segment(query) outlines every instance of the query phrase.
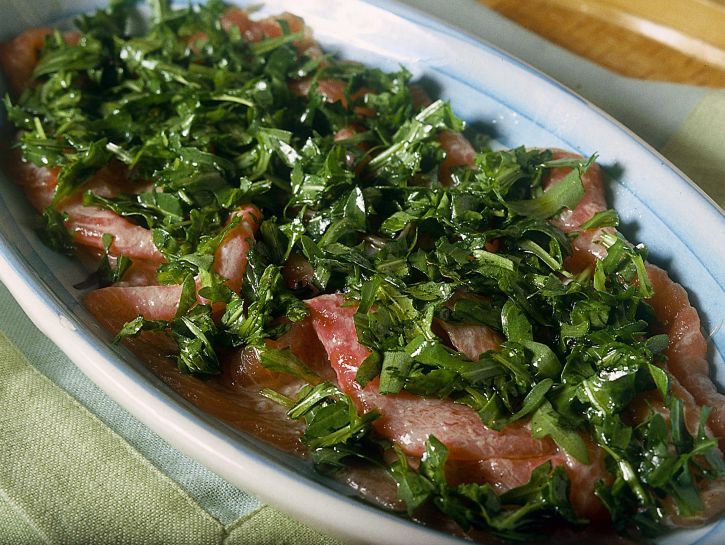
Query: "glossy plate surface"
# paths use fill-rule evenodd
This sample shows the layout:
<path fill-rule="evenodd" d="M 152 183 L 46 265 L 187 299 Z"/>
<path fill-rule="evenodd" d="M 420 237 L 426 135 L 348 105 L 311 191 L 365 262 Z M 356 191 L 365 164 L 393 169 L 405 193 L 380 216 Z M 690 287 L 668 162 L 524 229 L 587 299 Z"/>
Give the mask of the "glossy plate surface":
<path fill-rule="evenodd" d="M 566 148 L 587 155 L 598 152 L 600 163 L 621 173 L 609 188 L 610 203 L 618 209 L 629 240 L 647 242 L 652 261 L 667 268 L 672 276 L 686 286 L 701 315 L 705 330 L 712 332 L 711 353 L 715 376 L 721 386 L 725 383 L 725 328 L 721 327 L 725 305 L 725 279 L 723 274 L 725 221 L 721 210 L 656 152 L 577 95 L 510 56 L 407 7 L 382 0 L 340 2 L 336 0 L 268 0 L 262 13 L 278 13 L 287 9 L 304 17 L 323 46 L 343 56 L 395 71 L 402 63 L 417 76 L 432 81 L 461 117 L 484 127 L 500 146 L 546 146 Z M 46 249 L 31 230 L 32 212 L 19 189 L 5 179 L 0 179 L 0 277 L 32 320 L 102 389 L 167 441 L 233 483 L 285 511 L 325 531 L 356 542 L 398 544 L 461 543 L 346 497 L 339 488 L 313 474 L 308 466 L 253 439 L 241 435 L 200 412 L 174 394 L 125 349 L 108 346 L 109 337 L 78 303 L 80 293 L 71 286 L 84 276 L 80 266 Z M 96 6 L 97 2 L 67 0 L 25 3 L 18 0 L 0 5 L 0 39 L 7 39 L 28 27 L 50 24 Z M 657 541 L 666 545 L 725 544 L 725 525 L 722 521 L 701 529 L 676 533 Z"/>

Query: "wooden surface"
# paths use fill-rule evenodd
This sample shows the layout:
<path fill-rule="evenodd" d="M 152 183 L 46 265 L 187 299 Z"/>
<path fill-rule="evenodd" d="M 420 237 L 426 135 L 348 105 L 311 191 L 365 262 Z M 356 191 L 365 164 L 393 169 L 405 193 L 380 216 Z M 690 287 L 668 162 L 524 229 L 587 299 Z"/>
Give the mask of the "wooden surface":
<path fill-rule="evenodd" d="M 620 74 L 643 79 L 683 83 L 714 87 L 725 87 L 725 0 L 479 0 L 501 14 L 549 40 Z"/>

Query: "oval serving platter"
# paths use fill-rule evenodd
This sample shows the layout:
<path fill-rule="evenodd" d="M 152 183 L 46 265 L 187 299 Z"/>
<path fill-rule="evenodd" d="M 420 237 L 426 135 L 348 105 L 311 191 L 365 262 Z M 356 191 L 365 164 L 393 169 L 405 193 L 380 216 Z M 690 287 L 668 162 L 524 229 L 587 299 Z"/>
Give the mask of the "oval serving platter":
<path fill-rule="evenodd" d="M 661 156 L 626 129 L 573 92 L 503 52 L 408 7 L 384 0 L 267 0 L 261 13 L 270 14 L 287 10 L 303 16 L 324 48 L 342 56 L 393 71 L 402 65 L 440 90 L 440 96 L 450 100 L 457 115 L 489 132 L 495 146 L 512 147 L 519 145 L 561 147 L 587 155 L 598 152 L 600 163 L 619 173 L 609 189 L 610 204 L 619 210 L 623 230 L 631 240 L 648 244 L 651 261 L 667 268 L 673 277 L 687 287 L 692 301 L 699 310 L 706 331 L 710 331 L 712 369 L 721 388 L 725 382 L 725 328 L 721 327 L 725 302 L 725 247 L 722 243 L 725 221 L 722 210 Z M 0 174 L 0 277 L 32 321 L 93 381 L 115 400 L 171 444 L 236 485 L 317 528 L 352 542 L 399 544 L 461 543 L 457 539 L 435 532 L 351 498 L 343 487 L 314 474 L 308 464 L 233 430 L 188 404 L 154 376 L 126 348 L 109 346 L 110 337 L 79 304 L 80 293 L 72 285 L 85 276 L 79 265 L 45 248 L 31 228 L 32 211 L 20 190 Z M 49 25 L 103 4 L 94 1 L 48 0 L 25 3 L 17 0 L 0 7 L 0 39 L 8 39 L 30 26 Z M 656 541 L 662 545 L 713 545 L 725 543 L 725 524 L 722 520 L 701 529 L 677 532 Z"/>

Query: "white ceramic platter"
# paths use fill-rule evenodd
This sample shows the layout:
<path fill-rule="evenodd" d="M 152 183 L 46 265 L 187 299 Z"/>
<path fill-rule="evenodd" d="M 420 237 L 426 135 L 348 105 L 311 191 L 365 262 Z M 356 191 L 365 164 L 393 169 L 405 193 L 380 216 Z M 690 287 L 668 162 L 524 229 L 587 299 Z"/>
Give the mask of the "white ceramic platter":
<path fill-rule="evenodd" d="M 402 63 L 417 76 L 433 80 L 463 119 L 484 125 L 501 146 L 550 146 L 570 149 L 587 156 L 598 151 L 601 163 L 623 172 L 609 190 L 610 201 L 619 211 L 628 238 L 648 243 L 652 261 L 667 268 L 672 276 L 688 288 L 692 300 L 699 309 L 705 329 L 711 332 L 711 358 L 719 384 L 725 383 L 725 328 L 720 327 L 725 306 L 724 247 L 725 222 L 722 211 L 667 161 L 623 127 L 572 92 L 510 56 L 407 7 L 382 0 L 354 1 L 324 0 L 268 0 L 263 12 L 276 14 L 287 9 L 304 17 L 323 46 L 344 56 L 394 71 Z M 125 349 L 108 346 L 109 337 L 78 303 L 79 292 L 71 286 L 83 277 L 79 266 L 45 248 L 30 228 L 33 213 L 19 189 L 4 179 L 0 179 L 0 277 L 32 320 L 105 392 L 174 446 L 238 486 L 319 529 L 355 542 L 398 544 L 460 543 L 455 539 L 439 534 L 345 496 L 341 488 L 313 474 L 307 465 L 236 432 L 192 407 L 172 392 Z M 0 39 L 6 39 L 33 25 L 50 24 L 98 5 L 92 1 L 54 0 L 27 2 L 11 1 L 0 4 Z M 673 534 L 657 541 L 663 545 L 725 544 L 725 525 L 722 521 L 701 529 Z"/>

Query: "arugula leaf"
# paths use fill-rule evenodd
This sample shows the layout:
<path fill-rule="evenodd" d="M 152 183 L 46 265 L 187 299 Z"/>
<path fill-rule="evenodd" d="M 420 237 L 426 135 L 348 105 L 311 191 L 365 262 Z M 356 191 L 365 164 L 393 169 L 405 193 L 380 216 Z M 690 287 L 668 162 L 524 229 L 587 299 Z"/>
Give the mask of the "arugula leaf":
<path fill-rule="evenodd" d="M 121 280 L 133 262 L 126 255 L 121 255 L 116 258 L 115 266 L 112 266 L 109 258 L 110 254 L 110 249 L 113 242 L 113 235 L 107 233 L 102 236 L 103 252 L 102 256 L 95 274 L 100 287 L 108 286 Z"/>
<path fill-rule="evenodd" d="M 320 382 L 320 378 L 305 365 L 289 348 L 279 349 L 272 349 L 268 348 L 260 351 L 260 363 L 267 369 L 277 372 L 283 372 L 306 381 L 307 382 L 314 385 Z"/>
<path fill-rule="evenodd" d="M 508 209 L 519 215 L 541 219 L 546 219 L 555 215 L 564 208 L 574 209 L 584 194 L 584 189 L 580 179 L 596 159 L 596 155 L 592 155 L 586 162 L 576 162 L 573 170 L 539 197 L 526 201 L 511 201 L 507 203 Z M 557 166 L 562 163 L 549 163 L 548 166 Z"/>
<path fill-rule="evenodd" d="M 110 158 L 110 153 L 106 148 L 107 140 L 103 138 L 98 140 L 91 142 L 86 149 L 74 156 L 68 158 L 69 162 L 62 167 L 57 178 L 57 184 L 53 200 L 53 204 L 58 204 L 84 182 L 94 173 L 108 162 Z"/>
<path fill-rule="evenodd" d="M 377 412 L 371 411 L 361 416 L 357 413 L 353 401 L 329 382 L 322 382 L 314 386 L 308 385 L 301 388 L 295 399 L 281 401 L 288 406 L 287 416 L 294 419 L 304 418 L 308 426 L 302 438 L 303 442 L 314 451 L 350 445 L 363 440 L 370 429 L 371 422 L 380 416 Z M 273 400 L 278 400 L 277 393 L 264 389 L 263 394 Z M 330 456 L 329 452 L 319 460 L 327 460 Z M 334 455 L 335 465 L 339 464 L 340 458 Z M 352 453 L 353 451 L 345 449 L 342 453 Z"/>
<path fill-rule="evenodd" d="M 466 531 L 474 527 L 482 529 L 506 539 L 522 540 L 531 539 L 536 535 L 534 528 L 544 525 L 554 520 L 563 521 L 579 525 L 585 522 L 576 516 L 568 500 L 569 482 L 563 468 L 553 468 L 548 461 L 534 470 L 528 483 L 499 495 L 494 492 L 490 484 L 476 484 L 470 483 L 453 486 L 447 482 L 445 470 L 448 454 L 446 447 L 432 435 L 426 443 L 426 449 L 418 472 L 413 471 L 403 454 L 398 450 L 398 461 L 391 466 L 390 471 L 398 486 L 398 497 L 405 502 L 409 514 L 413 514 L 428 502 L 432 502 L 437 508 L 454 520 Z"/>
<path fill-rule="evenodd" d="M 569 454 L 581 462 L 587 464 L 589 463 L 589 456 L 586 445 L 583 440 L 580 434 L 569 427 L 563 420 L 548 401 L 544 401 L 534 413 L 531 422 L 532 436 L 539 439 L 549 436 L 563 449 Z"/>
<path fill-rule="evenodd" d="M 65 223 L 68 219 L 68 215 L 60 212 L 56 209 L 52 207 L 47 207 L 38 219 L 36 223 L 36 231 L 40 233 L 42 239 L 48 247 L 60 253 L 70 256 L 75 255 L 75 245 L 72 236 L 65 227 Z"/>

